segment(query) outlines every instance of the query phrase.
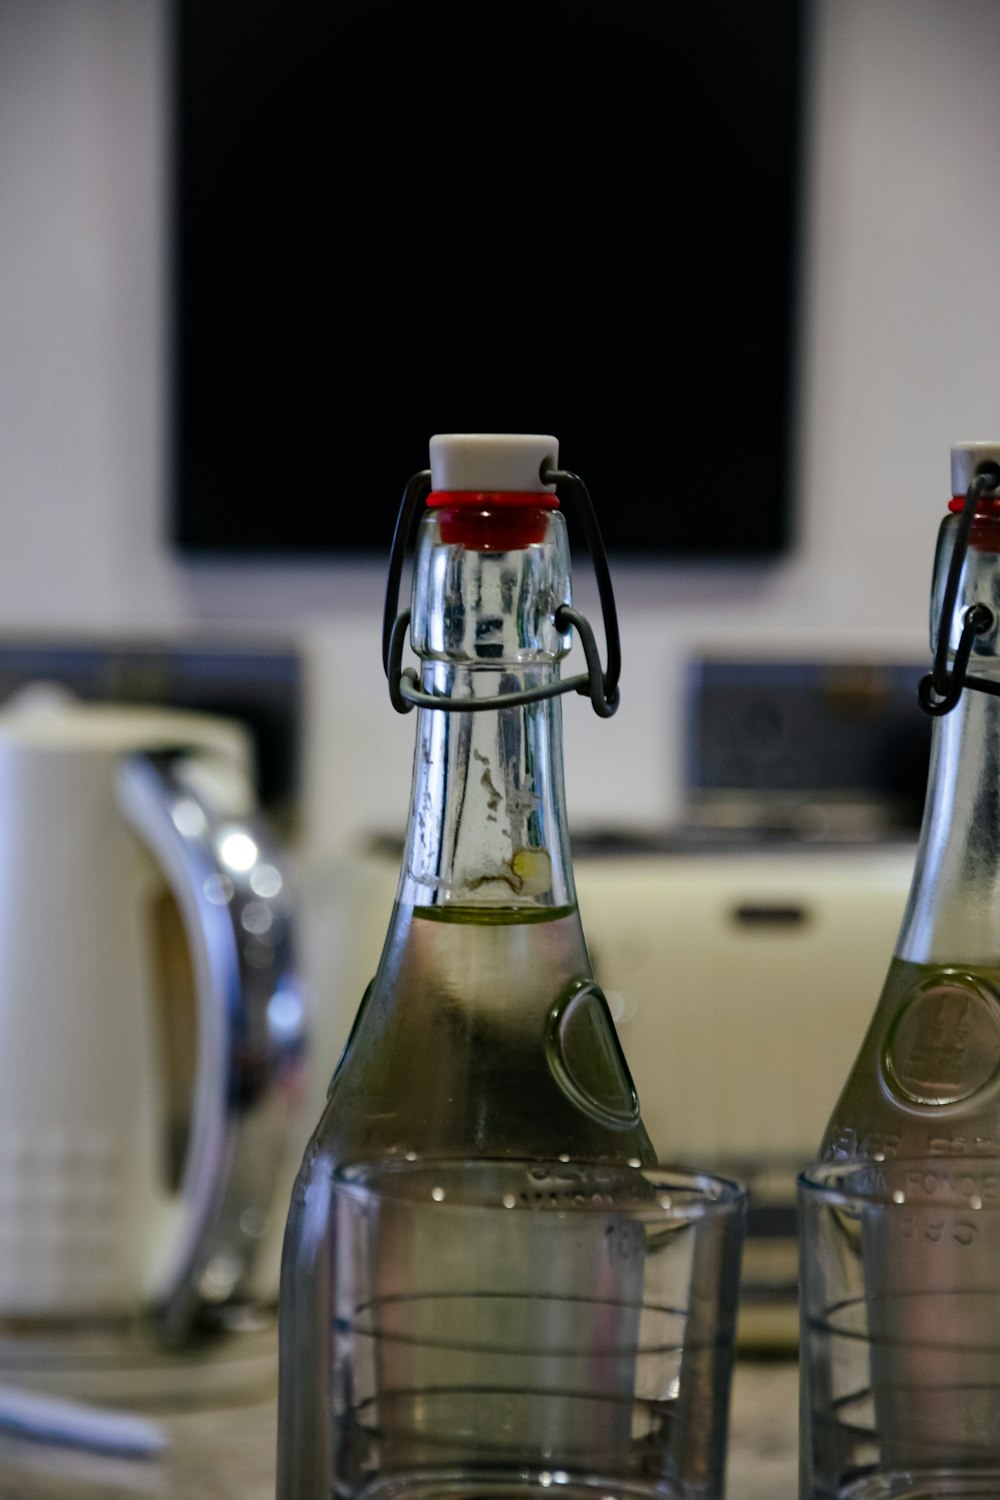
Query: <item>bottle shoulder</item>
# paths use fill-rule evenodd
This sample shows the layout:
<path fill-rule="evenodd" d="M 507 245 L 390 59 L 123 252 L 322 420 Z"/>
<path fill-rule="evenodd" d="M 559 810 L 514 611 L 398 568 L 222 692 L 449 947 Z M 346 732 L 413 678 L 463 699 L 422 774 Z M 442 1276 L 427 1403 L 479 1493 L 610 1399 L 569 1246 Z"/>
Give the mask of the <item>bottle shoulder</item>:
<path fill-rule="evenodd" d="M 650 1159 L 634 1089 L 603 994 L 594 981 L 575 908 L 543 919 L 471 921 L 466 910 L 456 920 L 411 913 L 402 935 L 388 941 L 380 969 L 368 991 L 334 1080 L 317 1139 L 339 1160 L 356 1153 L 403 1151 L 484 1154 L 561 1154 Z"/>
<path fill-rule="evenodd" d="M 1000 967 L 909 962 L 898 957 L 893 959 L 872 1019 L 825 1136 L 822 1154 L 835 1157 L 946 1154 L 1000 1150 Z"/>

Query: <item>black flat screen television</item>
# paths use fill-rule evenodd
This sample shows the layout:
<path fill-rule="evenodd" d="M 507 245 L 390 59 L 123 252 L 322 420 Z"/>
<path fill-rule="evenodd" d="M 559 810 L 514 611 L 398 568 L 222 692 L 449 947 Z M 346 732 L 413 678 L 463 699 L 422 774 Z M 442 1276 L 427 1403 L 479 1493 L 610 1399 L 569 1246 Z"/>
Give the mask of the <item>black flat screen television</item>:
<path fill-rule="evenodd" d="M 795 342 L 809 0 L 675 0 L 659 4 L 583 0 L 389 6 L 373 0 L 173 0 L 171 15 L 171 528 L 183 553 L 282 558 L 386 553 L 404 481 L 427 463 L 427 437 L 438 431 L 551 431 L 561 440 L 560 462 L 587 480 L 612 557 L 771 559 L 790 541 Z"/>

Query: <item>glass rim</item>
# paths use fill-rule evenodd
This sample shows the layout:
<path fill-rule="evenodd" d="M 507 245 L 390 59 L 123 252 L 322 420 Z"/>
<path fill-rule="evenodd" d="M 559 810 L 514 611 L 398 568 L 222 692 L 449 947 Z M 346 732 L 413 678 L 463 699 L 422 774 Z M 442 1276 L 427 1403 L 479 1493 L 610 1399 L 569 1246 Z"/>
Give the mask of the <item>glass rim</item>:
<path fill-rule="evenodd" d="M 995 1155 L 933 1156 L 928 1155 L 876 1158 L 853 1158 L 815 1162 L 802 1169 L 797 1176 L 797 1191 L 800 1203 L 810 1202 L 846 1209 L 862 1209 L 866 1207 L 953 1208 L 961 1206 L 977 1211 L 1000 1210 L 1000 1153 Z"/>
<path fill-rule="evenodd" d="M 524 1156 L 447 1157 L 407 1153 L 358 1158 L 335 1167 L 332 1176 L 334 1193 L 359 1202 L 380 1200 L 415 1209 L 437 1204 L 454 1212 L 530 1211 L 535 1216 L 563 1220 L 570 1216 L 614 1213 L 665 1222 L 744 1213 L 748 1189 L 737 1179 L 672 1163 L 617 1162 L 597 1159 Z M 513 1192 L 516 1178 L 532 1180 L 538 1185 L 529 1192 Z M 450 1196 L 458 1181 L 467 1189 L 462 1196 Z M 428 1192 L 427 1179 L 436 1179 Z M 633 1182 L 636 1192 L 627 1191 Z"/>

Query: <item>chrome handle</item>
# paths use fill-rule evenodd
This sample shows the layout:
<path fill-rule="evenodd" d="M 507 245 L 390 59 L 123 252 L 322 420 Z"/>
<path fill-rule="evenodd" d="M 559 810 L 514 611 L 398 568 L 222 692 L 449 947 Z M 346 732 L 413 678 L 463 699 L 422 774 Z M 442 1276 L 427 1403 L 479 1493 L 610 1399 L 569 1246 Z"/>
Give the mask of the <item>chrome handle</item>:
<path fill-rule="evenodd" d="M 120 765 L 118 792 L 123 814 L 152 851 L 179 906 L 192 952 L 198 995 L 198 1059 L 190 1135 L 181 1186 L 182 1221 L 154 1295 L 154 1316 L 164 1338 L 180 1343 L 245 1297 L 301 1088 L 305 1051 L 305 1013 L 293 965 L 291 904 L 287 873 L 259 824 L 218 811 L 185 773 L 198 754 L 166 752 L 129 756 Z"/>

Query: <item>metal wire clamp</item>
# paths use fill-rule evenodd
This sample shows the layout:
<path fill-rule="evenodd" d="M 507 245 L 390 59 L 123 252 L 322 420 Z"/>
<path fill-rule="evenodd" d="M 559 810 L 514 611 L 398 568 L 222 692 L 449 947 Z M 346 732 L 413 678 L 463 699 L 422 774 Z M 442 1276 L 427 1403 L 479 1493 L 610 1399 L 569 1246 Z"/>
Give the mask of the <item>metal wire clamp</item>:
<path fill-rule="evenodd" d="M 920 681 L 917 697 L 923 710 L 933 716 L 943 716 L 955 707 L 965 687 L 1000 697 L 1000 682 L 967 674 L 967 670 L 975 638 L 985 633 L 994 625 L 994 612 L 982 602 L 973 603 L 965 610 L 959 642 L 950 673 L 948 669 L 949 642 L 962 571 L 966 560 L 972 527 L 980 497 L 1000 487 L 1000 476 L 993 472 L 984 472 L 973 479 L 968 488 L 946 582 L 939 625 L 933 670 Z"/>
<path fill-rule="evenodd" d="M 587 671 L 542 686 L 504 693 L 480 699 L 454 698 L 422 691 L 414 667 L 402 668 L 403 649 L 411 614 L 410 609 L 397 613 L 404 558 L 420 504 L 431 488 L 430 470 L 417 472 L 406 485 L 395 527 L 389 563 L 383 620 L 382 657 L 392 704 L 399 713 L 408 713 L 414 706 L 461 712 L 504 709 L 575 691 L 590 698 L 596 714 L 606 719 L 616 712 L 620 699 L 618 683 L 621 669 L 620 635 L 607 555 L 589 492 L 578 475 L 566 470 L 546 469 L 541 474 L 542 483 L 554 485 L 561 499 L 565 493 L 572 495 L 594 566 L 602 609 L 608 665 L 602 666 L 595 634 L 586 617 L 567 604 L 559 605 L 553 618 L 560 633 L 574 627 L 578 634 L 587 665 Z"/>

